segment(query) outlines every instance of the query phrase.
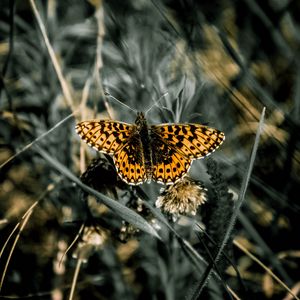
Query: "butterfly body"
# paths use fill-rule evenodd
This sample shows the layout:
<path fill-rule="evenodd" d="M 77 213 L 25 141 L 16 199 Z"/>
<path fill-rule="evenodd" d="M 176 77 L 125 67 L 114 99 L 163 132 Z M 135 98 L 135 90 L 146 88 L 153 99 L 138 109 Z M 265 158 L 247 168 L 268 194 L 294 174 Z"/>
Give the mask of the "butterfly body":
<path fill-rule="evenodd" d="M 200 124 L 170 124 L 148 125 L 145 117 L 143 113 L 138 113 L 135 124 L 129 124 L 112 120 L 86 121 L 81 122 L 76 125 L 76 130 L 83 140 L 98 151 L 112 155 L 114 160 L 117 172 L 122 179 L 129 184 L 136 185 L 144 182 L 153 180 L 163 184 L 173 184 L 187 174 L 191 165 L 193 160 L 203 158 L 216 150 L 225 138 L 224 134 L 220 131 Z"/>
<path fill-rule="evenodd" d="M 145 117 L 143 113 L 138 113 L 135 123 L 137 128 L 137 135 L 138 140 L 140 137 L 141 145 L 141 152 L 143 155 L 143 161 L 145 168 L 146 177 L 148 182 L 150 182 L 152 177 L 152 168 L 153 164 L 152 159 L 152 152 L 151 141 L 149 133 L 149 129 L 146 118 Z"/>

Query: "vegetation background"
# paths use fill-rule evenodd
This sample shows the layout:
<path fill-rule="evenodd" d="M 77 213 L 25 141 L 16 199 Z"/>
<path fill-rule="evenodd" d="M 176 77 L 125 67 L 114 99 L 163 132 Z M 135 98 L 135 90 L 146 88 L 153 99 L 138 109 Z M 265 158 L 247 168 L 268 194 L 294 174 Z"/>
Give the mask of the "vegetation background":
<path fill-rule="evenodd" d="M 2 0 L 0 11 L 0 214 L 0 299 L 263 299 L 292 299 L 300 294 L 299 182 L 300 176 L 299 128 L 300 112 L 300 2 L 295 0 L 241 0 L 195 1 L 191 0 L 65 1 L 8 1 Z M 111 166 L 103 156 L 85 171 L 93 158 L 100 156 L 81 142 L 74 130 L 76 121 L 107 117 L 133 123 L 137 114 L 107 96 L 108 92 L 134 110 L 145 111 L 164 94 L 169 93 L 147 115 L 149 123 L 176 122 L 206 123 L 225 132 L 226 142 L 208 159 L 194 162 L 190 175 L 205 183 L 208 199 L 195 216 L 186 216 L 175 220 L 153 208 L 161 186 L 155 183 L 134 188 L 118 182 Z M 84 183 L 93 187 L 92 193 L 98 198 L 98 203 L 81 191 L 79 177 L 83 173 Z M 138 198 L 145 201 L 148 208 L 136 202 Z M 259 144 L 256 152 L 255 136 Z M 74 240 L 74 245 L 63 255 Z M 112 210 L 103 206 L 103 200 Z M 263 106 L 267 110 L 262 117 Z"/>

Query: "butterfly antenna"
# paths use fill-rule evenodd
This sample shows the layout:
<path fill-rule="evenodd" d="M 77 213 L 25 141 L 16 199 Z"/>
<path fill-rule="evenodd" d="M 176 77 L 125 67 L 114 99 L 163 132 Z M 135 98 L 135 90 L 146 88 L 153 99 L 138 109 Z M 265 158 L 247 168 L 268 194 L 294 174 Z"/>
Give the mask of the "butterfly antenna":
<path fill-rule="evenodd" d="M 105 91 L 104 94 L 109 97 L 116 101 L 118 103 L 124 106 L 130 110 L 135 111 L 133 112 L 137 113 L 137 110 L 134 109 L 122 102 L 110 94 L 109 92 Z"/>
<path fill-rule="evenodd" d="M 169 93 L 167 92 L 163 94 L 159 99 L 155 101 L 153 105 L 148 109 L 147 110 L 145 113 L 145 117 L 149 111 L 161 101 L 163 97 L 164 97 Z"/>

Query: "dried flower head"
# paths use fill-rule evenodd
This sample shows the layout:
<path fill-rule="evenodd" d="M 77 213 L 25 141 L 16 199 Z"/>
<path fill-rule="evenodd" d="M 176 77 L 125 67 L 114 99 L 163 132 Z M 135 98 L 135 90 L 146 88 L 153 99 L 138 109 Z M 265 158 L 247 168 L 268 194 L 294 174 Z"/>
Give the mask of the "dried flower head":
<path fill-rule="evenodd" d="M 195 181 L 188 177 L 184 177 L 183 179 L 172 185 L 168 186 L 164 189 L 162 191 L 156 202 L 156 207 L 160 208 L 166 212 L 174 215 L 183 214 L 190 214 L 195 215 L 197 211 L 198 207 L 206 201 L 206 190 L 201 183 Z"/>

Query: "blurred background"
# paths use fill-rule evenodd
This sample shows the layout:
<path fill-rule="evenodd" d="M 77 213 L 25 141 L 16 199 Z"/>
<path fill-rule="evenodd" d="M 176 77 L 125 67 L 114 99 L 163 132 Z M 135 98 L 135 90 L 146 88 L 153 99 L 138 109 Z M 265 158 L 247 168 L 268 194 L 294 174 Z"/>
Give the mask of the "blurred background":
<path fill-rule="evenodd" d="M 191 0 L 67 1 L 8 1 L 2 0 L 0 11 L 0 234 L 0 299 L 13 299 L 198 299 L 294 299 L 300 288 L 299 190 L 300 172 L 299 132 L 300 108 L 300 2 L 295 0 L 195 1 Z M 160 99 L 159 105 L 153 107 L 147 115 L 148 124 L 188 122 L 207 124 L 224 132 L 227 140 L 210 158 L 194 162 L 190 175 L 207 187 L 207 202 L 200 207 L 196 216 L 185 216 L 176 219 L 165 216 L 179 236 L 158 222 L 137 200 L 145 200 L 153 207 L 162 186 L 155 183 L 131 188 L 117 178 L 111 160 L 83 144 L 74 129 L 76 121 L 105 118 L 134 123 L 137 111 L 145 111 Z M 266 110 L 265 120 L 248 188 L 232 234 L 219 261 L 213 266 L 214 274 L 208 284 L 204 284 L 205 272 L 223 236 L 246 174 L 263 106 Z M 132 209 L 154 225 L 163 239 L 159 240 L 124 221 L 121 215 L 113 212 L 86 194 L 66 175 L 70 171 L 87 184 Z M 180 238 L 189 242 L 205 262 L 202 267 L 196 267 Z M 195 224 L 202 224 L 206 237 Z M 109 97 L 108 93 L 129 107 Z"/>

